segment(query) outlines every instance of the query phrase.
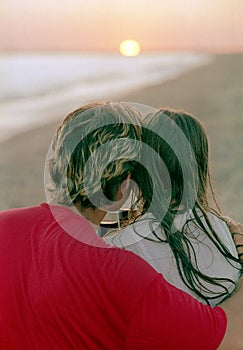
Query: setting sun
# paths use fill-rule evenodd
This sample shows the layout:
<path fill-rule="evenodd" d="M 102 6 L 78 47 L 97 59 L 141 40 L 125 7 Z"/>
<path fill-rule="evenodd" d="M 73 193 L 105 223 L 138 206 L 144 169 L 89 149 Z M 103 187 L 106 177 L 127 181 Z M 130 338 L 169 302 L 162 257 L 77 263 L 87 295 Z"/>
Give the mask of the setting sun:
<path fill-rule="evenodd" d="M 126 40 L 122 42 L 121 43 L 119 49 L 120 53 L 124 56 L 134 57 L 138 55 L 139 54 L 141 50 L 140 46 L 138 42 L 134 40 Z"/>

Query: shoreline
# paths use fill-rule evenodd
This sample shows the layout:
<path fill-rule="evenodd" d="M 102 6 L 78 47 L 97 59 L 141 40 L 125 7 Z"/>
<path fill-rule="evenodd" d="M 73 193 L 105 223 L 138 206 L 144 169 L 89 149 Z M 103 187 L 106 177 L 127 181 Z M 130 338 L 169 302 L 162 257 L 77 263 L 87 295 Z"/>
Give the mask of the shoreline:
<path fill-rule="evenodd" d="M 242 188 L 241 184 L 243 167 L 241 157 L 241 138 L 243 126 L 241 120 L 243 110 L 242 91 L 242 84 L 239 72 L 242 66 L 241 54 L 229 55 L 215 55 L 213 61 L 185 72 L 178 77 L 158 84 L 152 84 L 146 87 L 132 91 L 126 95 L 109 98 L 115 100 L 139 103 L 157 108 L 161 106 L 184 110 L 197 116 L 206 127 L 211 146 L 211 154 L 213 173 L 223 213 L 243 222 L 243 216 L 241 205 Z M 0 203 L 0 210 L 17 207 L 36 205 L 45 200 L 44 185 L 44 162 L 53 135 L 59 123 L 65 116 L 62 106 L 57 106 L 51 113 L 57 117 L 55 121 L 23 132 L 13 137 L 1 142 L 0 161 L 1 172 L 0 177 L 1 192 Z"/>
<path fill-rule="evenodd" d="M 78 107 L 82 104 L 92 102 L 94 98 L 97 100 L 106 98 L 107 94 L 112 90 L 112 96 L 121 96 L 136 90 L 142 86 L 145 88 L 151 84 L 160 84 L 172 79 L 177 78 L 186 72 L 209 63 L 213 58 L 213 56 L 205 53 L 178 53 L 170 58 L 170 53 L 161 53 L 154 57 L 150 55 L 139 57 L 128 64 L 128 61 L 118 56 L 115 61 L 109 61 L 114 66 L 119 65 L 106 75 L 99 76 L 101 73 L 97 71 L 98 76 L 94 77 L 95 73 L 93 71 L 89 79 L 83 72 L 79 78 L 73 75 L 72 71 L 72 82 L 63 82 L 68 76 L 60 74 L 60 86 L 58 86 L 58 80 L 56 74 L 54 74 L 54 84 L 47 86 L 43 85 L 43 81 L 40 76 L 30 73 L 33 69 L 33 62 L 23 55 L 25 58 L 22 63 L 24 71 L 29 62 L 30 75 L 26 83 L 29 88 L 19 91 L 18 85 L 21 81 L 16 80 L 17 88 L 15 92 L 15 97 L 10 98 L 11 92 L 11 84 L 5 86 L 5 93 L 8 98 L 3 97 L 0 101 L 1 118 L 0 119 L 0 143 L 17 135 L 31 129 L 37 128 L 42 125 L 57 121 L 57 109 L 62 116 L 67 114 Z M 54 66 L 49 53 L 45 57 L 46 69 L 49 70 Z M 32 83 L 36 79 L 40 79 L 40 84 L 36 91 L 36 85 Z M 137 66 L 138 72 L 134 75 L 130 74 Z M 83 63 L 86 68 L 90 68 L 86 60 Z M 91 61 L 97 58 L 90 56 Z M 84 56 L 80 55 L 81 63 Z M 66 61 L 67 68 L 71 70 Z M 103 62 L 105 68 L 108 64 Z M 73 59 L 72 54 L 69 59 Z M 59 64 L 57 59 L 57 68 Z M 38 55 L 35 59 L 39 59 Z M 172 58 L 172 62 L 168 63 Z M 126 73 L 124 70 L 126 66 Z"/>

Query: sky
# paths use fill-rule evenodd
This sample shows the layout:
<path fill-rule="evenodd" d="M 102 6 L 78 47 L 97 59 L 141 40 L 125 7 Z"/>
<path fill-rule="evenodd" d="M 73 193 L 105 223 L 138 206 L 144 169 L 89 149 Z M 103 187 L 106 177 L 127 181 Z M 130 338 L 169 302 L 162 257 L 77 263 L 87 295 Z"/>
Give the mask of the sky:
<path fill-rule="evenodd" d="M 139 42 L 143 50 L 202 50 L 230 52 L 243 51 L 243 0 L 97 0 L 1 0 L 0 7 L 0 51 L 40 50 L 81 51 L 117 51 L 121 41 L 127 39 L 134 39 Z"/>

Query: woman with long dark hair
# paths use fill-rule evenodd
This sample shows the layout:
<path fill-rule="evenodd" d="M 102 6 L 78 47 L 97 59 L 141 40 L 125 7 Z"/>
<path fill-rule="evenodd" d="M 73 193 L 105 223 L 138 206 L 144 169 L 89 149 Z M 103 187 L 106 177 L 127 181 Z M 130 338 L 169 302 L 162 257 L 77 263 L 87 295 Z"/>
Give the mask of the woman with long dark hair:
<path fill-rule="evenodd" d="M 154 113 L 149 114 L 144 120 L 143 141 L 144 146 L 141 164 L 141 169 L 136 175 L 136 180 L 141 192 L 142 213 L 132 224 L 105 238 L 108 243 L 122 247 L 135 253 L 145 259 L 171 283 L 193 295 L 205 303 L 213 305 L 218 304 L 231 295 L 236 288 L 242 272 L 242 264 L 238 256 L 231 234 L 216 202 L 209 170 L 209 153 L 207 136 L 204 128 L 198 119 L 188 113 L 166 109 L 160 109 Z M 209 203 L 214 203 L 214 209 Z"/>

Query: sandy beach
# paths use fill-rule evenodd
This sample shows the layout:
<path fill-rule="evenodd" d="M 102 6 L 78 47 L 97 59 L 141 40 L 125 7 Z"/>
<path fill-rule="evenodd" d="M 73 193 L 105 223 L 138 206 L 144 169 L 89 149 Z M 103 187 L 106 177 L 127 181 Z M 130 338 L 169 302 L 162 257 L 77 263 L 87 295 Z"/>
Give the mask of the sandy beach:
<path fill-rule="evenodd" d="M 243 222 L 242 200 L 243 188 L 242 183 L 243 165 L 242 158 L 243 114 L 242 85 L 242 61 L 241 54 L 235 55 L 217 55 L 214 60 L 207 65 L 199 67 L 185 73 L 179 77 L 161 84 L 149 86 L 140 90 L 133 91 L 126 96 L 107 96 L 107 99 L 137 102 L 154 107 L 163 106 L 182 109 L 196 115 L 205 125 L 210 139 L 212 171 L 217 194 L 223 213 Z M 24 132 L 0 144 L 0 184 L 1 188 L 0 203 L 0 210 L 38 204 L 45 200 L 44 183 L 44 164 L 47 152 L 53 135 L 59 122 L 53 122 L 48 125 Z M 50 116 L 60 114 L 60 122 L 64 116 L 57 106 L 56 110 L 50 110 Z"/>

